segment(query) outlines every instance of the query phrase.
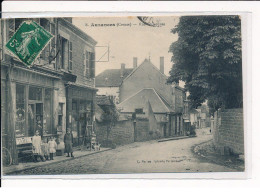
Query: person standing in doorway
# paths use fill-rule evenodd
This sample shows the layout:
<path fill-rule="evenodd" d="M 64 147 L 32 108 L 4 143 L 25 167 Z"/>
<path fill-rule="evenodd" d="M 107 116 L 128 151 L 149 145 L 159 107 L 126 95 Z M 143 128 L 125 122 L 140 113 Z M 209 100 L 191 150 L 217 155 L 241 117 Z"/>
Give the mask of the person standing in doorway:
<path fill-rule="evenodd" d="M 71 132 L 70 128 L 68 128 L 66 133 L 64 137 L 65 149 L 65 153 L 67 153 L 67 157 L 70 157 L 69 155 L 71 152 L 71 157 L 73 157 L 74 157 L 73 154 L 73 147 L 72 149 L 73 141 L 73 136 Z"/>

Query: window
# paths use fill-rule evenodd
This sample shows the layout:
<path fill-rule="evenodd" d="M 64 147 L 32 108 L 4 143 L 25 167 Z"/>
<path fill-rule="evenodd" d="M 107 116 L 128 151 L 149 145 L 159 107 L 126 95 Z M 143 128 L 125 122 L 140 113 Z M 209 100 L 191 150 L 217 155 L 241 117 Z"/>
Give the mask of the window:
<path fill-rule="evenodd" d="M 41 53 L 40 57 L 45 61 L 48 61 L 50 53 L 50 44 L 48 44 Z M 50 21 L 48 19 L 42 18 L 40 20 L 40 24 L 43 28 L 49 32 L 50 32 Z"/>
<path fill-rule="evenodd" d="M 29 90 L 29 100 L 34 100 L 41 101 L 42 99 L 42 88 L 32 87 L 30 87 Z"/>
<path fill-rule="evenodd" d="M 90 52 L 86 51 L 85 56 L 85 71 L 84 75 L 88 78 L 94 78 L 95 76 L 95 53 Z"/>
<path fill-rule="evenodd" d="M 69 41 L 66 39 L 62 37 L 61 38 L 61 49 L 60 47 L 61 51 L 61 68 L 64 69 L 68 69 L 69 55 L 68 57 L 69 53 Z"/>

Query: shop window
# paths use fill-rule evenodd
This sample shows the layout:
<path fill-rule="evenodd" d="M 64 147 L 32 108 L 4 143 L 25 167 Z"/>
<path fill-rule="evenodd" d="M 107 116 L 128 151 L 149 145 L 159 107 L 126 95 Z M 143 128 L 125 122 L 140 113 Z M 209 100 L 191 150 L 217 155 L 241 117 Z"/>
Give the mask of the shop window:
<path fill-rule="evenodd" d="M 34 100 L 41 101 L 42 99 L 42 88 L 32 87 L 30 87 L 29 90 L 29 100 Z"/>
<path fill-rule="evenodd" d="M 26 135 L 25 132 L 25 86 L 16 84 L 16 112 L 15 125 L 16 135 L 17 137 L 21 137 Z"/>

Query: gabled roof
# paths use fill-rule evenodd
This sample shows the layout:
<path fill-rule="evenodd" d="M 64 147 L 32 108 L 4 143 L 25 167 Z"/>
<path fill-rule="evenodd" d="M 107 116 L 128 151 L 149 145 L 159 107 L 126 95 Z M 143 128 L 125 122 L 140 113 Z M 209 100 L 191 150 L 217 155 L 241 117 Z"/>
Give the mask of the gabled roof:
<path fill-rule="evenodd" d="M 152 62 L 147 59 L 145 59 L 140 65 L 131 72 L 130 73 L 124 80 L 128 79 L 134 72 L 142 66 L 146 64 L 148 64 L 152 66 L 165 77 L 165 79 L 169 78 L 159 70 L 156 66 L 151 63 Z"/>
<path fill-rule="evenodd" d="M 98 75 L 97 75 L 95 80 L 96 86 L 97 87 L 119 87 L 124 79 L 133 71 L 133 68 L 126 68 L 124 72 L 124 74 L 122 78 L 121 75 L 121 69 L 108 69 L 104 71 Z"/>
<path fill-rule="evenodd" d="M 154 113 L 166 113 L 173 112 L 173 111 L 169 104 L 156 92 L 154 88 L 146 88 L 141 90 L 132 96 L 131 96 L 119 104 L 118 107 L 120 108 L 122 113 L 129 113 L 134 112 L 136 108 L 141 108 L 146 109 L 147 100 L 148 101 L 149 101 L 151 105 L 152 109 Z"/>

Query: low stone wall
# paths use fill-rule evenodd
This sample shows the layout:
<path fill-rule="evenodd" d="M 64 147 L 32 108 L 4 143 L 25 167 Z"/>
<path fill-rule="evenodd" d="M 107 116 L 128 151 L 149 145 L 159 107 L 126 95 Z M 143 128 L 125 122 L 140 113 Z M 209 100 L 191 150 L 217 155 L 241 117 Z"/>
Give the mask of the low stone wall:
<path fill-rule="evenodd" d="M 118 121 L 116 125 L 112 128 L 109 134 L 108 139 L 110 140 L 117 145 L 123 145 L 131 143 L 135 142 L 134 141 L 134 131 L 133 124 L 130 120 L 126 120 L 124 121 Z M 107 139 L 107 125 L 97 123 L 96 126 L 96 131 L 97 139 L 100 143 L 101 142 Z"/>
<path fill-rule="evenodd" d="M 125 120 L 123 121 L 118 121 L 116 124 L 109 133 L 108 140 L 110 140 L 117 145 L 122 145 L 129 144 L 134 142 L 134 130 L 133 121 L 131 120 Z M 136 127 L 137 133 L 137 137 L 136 141 L 138 142 L 147 141 L 154 139 L 158 139 L 158 138 L 162 137 L 161 132 L 157 131 L 151 132 L 149 129 L 149 120 L 145 118 L 137 118 Z M 98 142 L 101 142 L 107 139 L 107 124 L 97 123 L 96 126 L 96 133 Z"/>
<path fill-rule="evenodd" d="M 223 154 L 227 154 L 231 153 L 243 155 L 244 153 L 244 137 L 243 116 L 243 109 L 226 109 L 215 113 L 214 118 L 214 127 L 213 131 L 214 141 L 215 145 L 220 148 Z"/>

